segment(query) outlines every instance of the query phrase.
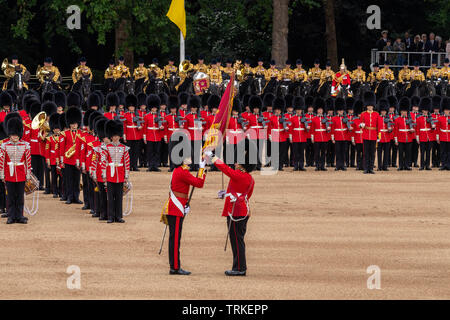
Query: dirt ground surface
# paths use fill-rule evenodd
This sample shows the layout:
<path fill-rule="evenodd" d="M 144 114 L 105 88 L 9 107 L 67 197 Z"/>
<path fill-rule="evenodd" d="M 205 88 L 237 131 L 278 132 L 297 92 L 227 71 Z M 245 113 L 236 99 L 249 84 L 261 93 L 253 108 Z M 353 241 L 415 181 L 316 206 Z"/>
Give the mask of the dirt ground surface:
<path fill-rule="evenodd" d="M 134 199 L 133 211 L 124 224 L 106 224 L 95 219 L 78 205 L 67 205 L 41 193 L 39 214 L 31 218 L 28 225 L 6 225 L 3 218 L 0 224 L 0 299 L 7 299 L 450 299 L 450 172 L 428 172 L 401 172 L 393 171 L 367 175 L 351 170 L 347 172 L 291 172 L 287 169 L 272 177 L 254 173 L 256 184 L 251 202 L 252 212 L 246 236 L 248 270 L 246 278 L 226 278 L 223 272 L 231 267 L 232 259 L 231 249 L 224 252 L 226 221 L 220 215 L 224 201 L 215 198 L 221 186 L 221 173 L 208 173 L 205 189 L 195 191 L 190 213 L 184 222 L 181 249 L 182 267 L 193 272 L 190 277 L 168 276 L 167 237 L 162 255 L 157 255 L 164 227 L 159 221 L 162 206 L 167 198 L 170 173 L 132 172 Z M 71 265 L 79 266 L 81 273 L 81 290 L 67 289 L 67 268 Z M 381 290 L 369 290 L 367 267 L 377 265 L 381 273 Z"/>

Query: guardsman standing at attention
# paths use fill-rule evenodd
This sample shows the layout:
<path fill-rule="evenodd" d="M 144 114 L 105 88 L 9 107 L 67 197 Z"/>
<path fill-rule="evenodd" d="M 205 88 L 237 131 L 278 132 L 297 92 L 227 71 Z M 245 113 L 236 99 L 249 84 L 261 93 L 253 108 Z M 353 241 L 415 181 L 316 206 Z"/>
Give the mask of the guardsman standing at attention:
<path fill-rule="evenodd" d="M 120 143 L 120 140 L 123 136 L 123 122 L 116 120 L 109 120 L 105 126 L 106 133 L 111 142 L 105 146 L 106 151 L 106 160 L 102 169 L 103 175 L 103 180 L 107 180 L 108 215 L 108 219 L 107 223 L 111 223 L 115 222 L 120 223 L 124 223 L 123 214 L 123 184 L 129 179 L 130 165 L 129 152 L 128 154 L 129 147 L 126 146 Z"/>
<path fill-rule="evenodd" d="M 414 138 L 415 130 L 412 125 L 412 121 L 410 117 L 408 117 L 408 112 L 410 108 L 410 100 L 406 97 L 402 97 L 399 102 L 400 116 L 395 119 L 395 124 L 394 139 L 397 146 L 398 144 L 399 160 L 399 171 L 406 170 L 412 170 L 409 165 L 411 157 L 411 143 Z"/>
<path fill-rule="evenodd" d="M 307 134 L 310 128 L 310 125 L 304 114 L 305 104 L 303 97 L 299 96 L 294 98 L 293 104 L 295 111 L 295 115 L 291 117 L 290 121 L 291 123 L 289 127 L 289 138 L 292 144 L 294 167 L 293 171 L 307 171 L 304 167 L 305 151 L 306 144 L 308 135 Z"/>
<path fill-rule="evenodd" d="M 198 171 L 198 160 L 200 157 L 200 150 L 202 146 L 202 122 L 203 121 L 199 120 L 198 110 L 201 104 L 201 100 L 199 96 L 191 96 L 188 101 L 188 107 L 190 112 L 185 116 L 186 126 L 190 136 L 189 138 L 191 143 L 191 156 L 192 160 L 191 167 L 191 171 Z"/>
<path fill-rule="evenodd" d="M 378 126 L 379 130 L 377 142 L 378 171 L 389 171 L 388 167 L 389 165 L 390 151 L 390 147 L 393 134 L 392 132 L 394 128 L 393 122 L 388 114 L 388 100 L 385 98 L 381 98 L 378 103 L 378 110 L 380 114 L 378 121 Z"/>
<path fill-rule="evenodd" d="M 325 167 L 325 157 L 328 143 L 330 139 L 329 132 L 331 129 L 331 127 L 327 127 L 327 119 L 324 113 L 325 105 L 325 101 L 320 97 L 316 97 L 314 101 L 314 105 L 316 116 L 312 119 L 311 128 L 311 141 L 314 147 L 314 158 L 316 167 L 315 171 L 328 171 Z"/>
<path fill-rule="evenodd" d="M 123 141 L 129 146 L 130 150 L 130 155 L 131 171 L 139 171 L 137 165 L 139 153 L 139 145 L 142 138 L 142 130 L 143 124 L 138 115 L 136 108 L 138 102 L 136 96 L 132 94 L 128 94 L 126 98 L 126 104 L 127 112 L 125 113 L 124 130 L 124 137 Z"/>
<path fill-rule="evenodd" d="M 336 161 L 336 166 L 335 170 L 338 171 L 340 170 L 345 171 L 347 170 L 345 166 L 345 156 L 348 152 L 348 137 L 349 133 L 348 126 L 344 122 L 345 116 L 344 112 L 345 106 L 345 99 L 338 97 L 335 101 L 335 109 L 338 115 L 332 117 L 331 132 L 331 137 L 332 141 L 335 145 Z"/>
<path fill-rule="evenodd" d="M 119 104 L 119 99 L 118 95 L 114 92 L 111 92 L 107 94 L 106 99 L 106 106 L 107 112 L 104 113 L 104 115 L 107 119 L 112 120 L 116 117 L 117 113 L 117 111 L 116 110 Z"/>
<path fill-rule="evenodd" d="M 355 148 L 356 160 L 356 170 L 364 170 L 363 147 L 363 132 L 360 126 L 361 122 L 361 118 L 360 118 L 362 111 L 363 104 L 362 100 L 357 100 L 354 104 L 354 111 L 356 116 L 353 118 L 352 133 L 352 144 Z"/>
<path fill-rule="evenodd" d="M 450 170 L 450 97 L 443 97 L 441 103 L 441 107 L 443 114 L 438 119 L 437 128 L 438 126 L 438 133 L 436 137 L 439 144 L 440 144 L 441 164 L 441 168 L 438 170 Z"/>
<path fill-rule="evenodd" d="M 433 138 L 432 139 L 431 156 L 432 166 L 434 168 L 439 168 L 441 159 L 440 152 L 440 146 L 438 142 L 437 141 L 437 135 L 439 134 L 439 130 L 436 129 L 432 134 Z M 433 96 L 432 98 L 431 96 L 432 102 L 432 112 L 431 116 L 433 120 L 437 122 L 436 120 L 441 116 L 441 96 Z"/>
<path fill-rule="evenodd" d="M 256 168 L 257 170 L 261 170 L 262 156 L 262 151 L 265 138 L 263 132 L 266 121 L 261 113 L 262 105 L 262 100 L 259 96 L 255 95 L 250 97 L 248 103 L 250 108 L 252 112 L 247 118 L 249 129 L 247 132 L 247 136 L 250 141 L 256 145 L 258 153 L 258 160 Z M 260 146 L 260 140 L 264 140 L 263 141 Z"/>
<path fill-rule="evenodd" d="M 360 115 L 361 121 L 360 126 L 363 132 L 363 147 L 365 167 L 365 173 L 374 174 L 374 170 L 373 172 L 375 159 L 376 144 L 378 133 L 378 120 L 379 116 L 378 112 L 374 111 L 374 108 L 376 104 L 376 98 L 374 92 L 365 92 L 363 102 L 367 110 Z"/>
<path fill-rule="evenodd" d="M 22 120 L 17 118 L 12 118 L 7 123 L 7 133 L 9 137 L 8 141 L 1 144 L 0 149 L 0 179 L 6 184 L 7 198 L 8 206 L 7 204 L 8 215 L 7 224 L 18 223 L 26 224 L 28 219 L 23 216 L 24 202 L 24 193 L 25 181 L 29 179 L 31 175 L 31 164 L 30 145 L 26 142 L 22 141 L 23 127 Z"/>
<path fill-rule="evenodd" d="M 146 146 L 146 151 L 147 157 L 148 167 L 147 171 L 161 172 L 160 168 L 159 170 L 161 147 L 161 138 L 164 131 L 164 126 L 158 112 L 161 102 L 159 96 L 155 94 L 150 94 L 147 98 L 147 105 L 150 111 L 144 118 L 144 124 L 143 139 Z"/>
<path fill-rule="evenodd" d="M 419 106 L 422 114 L 416 117 L 416 135 L 417 143 L 419 144 L 421 157 L 420 168 L 419 170 L 432 170 L 430 166 L 430 161 L 431 147 L 432 139 L 435 139 L 436 124 L 431 115 L 431 97 L 423 97 L 420 102 Z"/>
<path fill-rule="evenodd" d="M 60 152 L 59 143 L 60 130 L 59 119 L 60 115 L 56 113 L 50 116 L 49 123 L 50 129 L 53 134 L 47 139 L 46 154 L 46 161 L 51 173 L 51 191 L 53 194 L 53 198 L 58 198 L 60 195 L 61 181 L 60 177 L 57 171 L 57 167 L 59 167 L 60 158 L 59 156 Z"/>

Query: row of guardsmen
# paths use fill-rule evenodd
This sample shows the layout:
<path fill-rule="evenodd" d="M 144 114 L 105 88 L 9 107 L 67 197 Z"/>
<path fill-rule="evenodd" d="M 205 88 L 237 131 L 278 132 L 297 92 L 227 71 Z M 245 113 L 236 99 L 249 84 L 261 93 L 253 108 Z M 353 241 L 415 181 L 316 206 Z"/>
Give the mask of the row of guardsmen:
<path fill-rule="evenodd" d="M 89 210 L 92 215 L 110 223 L 116 222 L 123 223 L 123 199 L 124 184 L 128 184 L 130 165 L 128 147 L 121 142 L 124 137 L 124 129 L 121 121 L 108 118 L 101 110 L 100 98 L 90 100 L 100 102 L 83 113 L 81 109 L 81 99 L 79 95 L 69 93 L 66 99 L 64 92 L 56 92 L 53 98 L 41 102 L 40 97 L 30 90 L 24 96 L 18 111 L 11 111 L 16 102 L 9 92 L 4 91 L 0 95 L 0 103 L 2 107 L 0 114 L 0 133 L 2 142 L 0 151 L 0 176 L 4 181 L 25 182 L 32 172 L 39 182 L 40 189 L 53 194 L 53 198 L 58 198 L 68 204 L 83 204 L 80 199 L 80 184 L 83 189 L 84 210 Z M 6 182 L 8 190 L 7 194 L 2 183 L 0 190 L 0 206 L 3 212 L 2 217 L 8 218 L 7 223 L 26 223 L 27 219 L 23 217 L 24 202 L 22 184 L 18 190 L 23 195 L 11 203 L 13 196 Z M 11 119 L 19 121 L 21 128 L 13 132 L 20 132 L 19 138 L 11 137 L 9 126 Z M 44 125 L 33 129 L 32 122 L 42 111 L 47 115 Z M 22 151 L 24 145 L 23 157 L 16 150 Z M 10 143 L 14 143 L 14 149 L 10 148 Z M 23 171 L 26 175 L 17 175 Z M 21 160 L 24 156 L 26 161 Z"/>

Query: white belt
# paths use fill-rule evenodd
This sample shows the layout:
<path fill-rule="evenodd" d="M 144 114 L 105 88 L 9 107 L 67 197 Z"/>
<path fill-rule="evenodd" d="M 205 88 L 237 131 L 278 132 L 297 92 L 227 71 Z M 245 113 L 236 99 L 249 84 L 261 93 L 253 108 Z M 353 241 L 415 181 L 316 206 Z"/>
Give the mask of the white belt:
<path fill-rule="evenodd" d="M 361 131 L 355 131 L 355 133 L 359 133 L 358 134 L 363 132 Z"/>
<path fill-rule="evenodd" d="M 193 127 L 188 127 L 188 130 L 201 130 L 202 128 L 201 127 L 197 128 Z"/>
<path fill-rule="evenodd" d="M 380 129 L 380 132 L 388 132 L 388 130 L 386 129 Z"/>
<path fill-rule="evenodd" d="M 399 129 L 400 132 L 408 132 L 411 130 L 409 129 Z"/>
<path fill-rule="evenodd" d="M 127 128 L 138 128 L 138 126 L 127 126 Z"/>
<path fill-rule="evenodd" d="M 173 131 L 177 130 L 177 128 L 168 128 L 169 131 Z"/>
<path fill-rule="evenodd" d="M 304 128 L 295 128 L 292 130 L 297 131 L 302 131 L 306 129 Z"/>
<path fill-rule="evenodd" d="M 249 128 L 256 129 L 263 128 L 263 126 L 252 126 Z"/>
<path fill-rule="evenodd" d="M 112 163 L 107 164 L 110 166 L 111 177 L 113 177 L 115 173 L 115 167 L 122 167 L 123 165 L 122 163 L 118 164 Z"/>
<path fill-rule="evenodd" d="M 420 129 L 420 131 L 429 131 L 432 129 L 428 128 L 422 128 L 424 129 Z"/>
<path fill-rule="evenodd" d="M 326 129 L 315 129 L 316 132 L 321 132 L 326 131 Z"/>
<path fill-rule="evenodd" d="M 157 130 L 160 128 L 154 127 L 147 127 L 147 129 L 152 130 Z"/>
<path fill-rule="evenodd" d="M 446 133 L 450 132 L 450 130 L 440 129 L 441 132 L 446 132 Z"/>
<path fill-rule="evenodd" d="M 285 130 L 283 129 L 271 129 L 271 131 L 273 131 L 280 132 Z"/>
<path fill-rule="evenodd" d="M 335 129 L 335 131 L 345 131 L 348 129 L 346 128 L 343 128 L 339 129 Z"/>
<path fill-rule="evenodd" d="M 32 139 L 29 141 L 34 142 L 38 142 L 38 140 L 36 139 Z"/>
<path fill-rule="evenodd" d="M 228 132 L 234 134 L 243 133 L 243 131 L 241 130 L 228 130 Z"/>
<path fill-rule="evenodd" d="M 24 165 L 24 163 L 22 162 L 8 162 L 7 165 L 8 163 L 10 174 L 10 176 L 13 176 L 14 174 L 14 170 L 15 172 L 14 167 L 17 166 Z"/>
<path fill-rule="evenodd" d="M 55 150 L 52 150 L 49 152 L 54 153 L 55 153 Z"/>

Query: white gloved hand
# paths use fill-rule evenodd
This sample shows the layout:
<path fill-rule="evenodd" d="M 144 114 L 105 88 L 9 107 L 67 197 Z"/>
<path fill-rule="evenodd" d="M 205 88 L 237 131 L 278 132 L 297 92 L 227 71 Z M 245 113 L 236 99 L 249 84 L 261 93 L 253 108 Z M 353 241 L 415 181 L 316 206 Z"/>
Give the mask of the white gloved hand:
<path fill-rule="evenodd" d="M 200 168 L 204 169 L 206 165 L 206 158 L 202 160 L 200 160 L 199 164 L 199 168 Z"/>
<path fill-rule="evenodd" d="M 204 152 L 205 157 L 209 158 L 210 160 L 213 156 L 213 152 L 210 150 L 208 150 Z"/>
<path fill-rule="evenodd" d="M 190 211 L 190 206 L 186 206 L 184 209 L 184 215 L 187 215 Z"/>
<path fill-rule="evenodd" d="M 224 199 L 226 192 L 225 190 L 219 190 L 218 194 L 218 198 L 223 199 Z"/>
<path fill-rule="evenodd" d="M 365 123 L 361 123 L 360 126 L 362 128 L 366 127 L 365 126 Z"/>

